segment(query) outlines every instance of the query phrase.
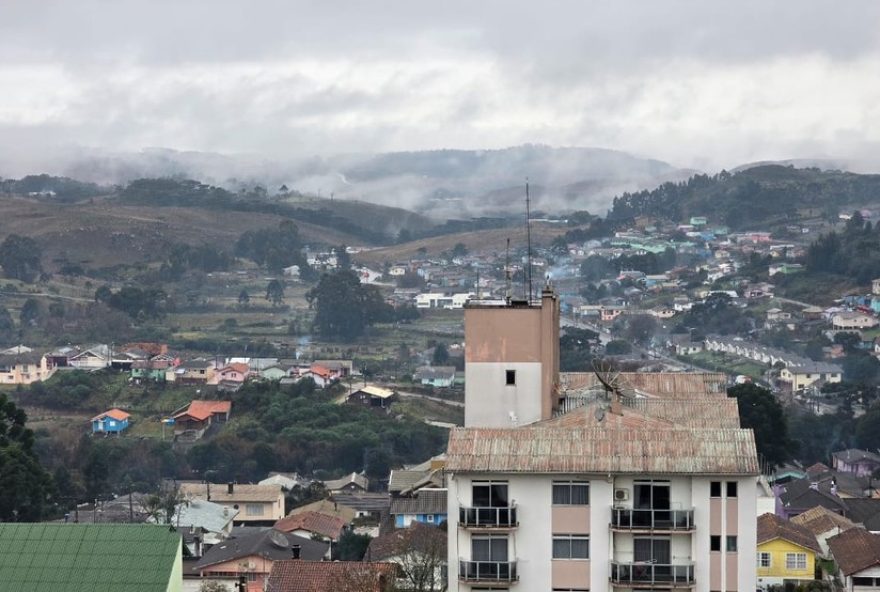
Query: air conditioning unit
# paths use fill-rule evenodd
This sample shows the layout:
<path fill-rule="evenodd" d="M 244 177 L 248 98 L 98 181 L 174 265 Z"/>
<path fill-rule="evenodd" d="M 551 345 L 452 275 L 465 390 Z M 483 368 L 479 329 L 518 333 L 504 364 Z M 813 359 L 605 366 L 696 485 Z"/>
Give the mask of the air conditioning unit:
<path fill-rule="evenodd" d="M 629 498 L 629 490 L 624 488 L 619 488 L 614 490 L 614 499 L 616 502 L 623 501 L 627 501 Z"/>

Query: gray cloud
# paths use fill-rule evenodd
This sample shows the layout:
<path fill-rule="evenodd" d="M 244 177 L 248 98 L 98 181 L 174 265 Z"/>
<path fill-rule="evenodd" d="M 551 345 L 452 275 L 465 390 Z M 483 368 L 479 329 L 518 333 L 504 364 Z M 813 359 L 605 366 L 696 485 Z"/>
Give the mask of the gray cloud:
<path fill-rule="evenodd" d="M 665 159 L 682 166 L 717 168 L 755 159 L 810 157 L 868 158 L 880 141 L 880 4 L 871 0 L 719 3 L 693 0 L 590 2 L 449 1 L 430 4 L 405 0 L 371 2 L 102 0 L 8 0 L 0 8 L 0 174 L 18 174 L 49 156 L 72 146 L 135 151 L 148 146 L 289 158 L 313 154 L 354 153 L 449 147 L 494 148 L 527 142 L 607 147 Z"/>

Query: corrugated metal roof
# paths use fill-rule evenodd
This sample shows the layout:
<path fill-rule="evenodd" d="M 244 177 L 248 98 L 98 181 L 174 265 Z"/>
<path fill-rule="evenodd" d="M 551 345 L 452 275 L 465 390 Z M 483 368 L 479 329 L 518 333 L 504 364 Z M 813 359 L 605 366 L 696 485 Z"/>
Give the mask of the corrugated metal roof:
<path fill-rule="evenodd" d="M 656 428 L 672 427 L 717 428 L 740 428 L 737 403 L 736 399 L 724 397 L 704 396 L 684 399 L 629 399 L 621 407 L 620 414 L 607 412 L 600 423 L 596 418 L 596 410 L 601 406 L 608 406 L 598 401 L 592 401 L 559 416 L 535 425 L 545 427 L 579 427 L 608 426 Z"/>
<path fill-rule="evenodd" d="M 648 372 L 626 373 L 619 373 L 618 379 L 623 391 L 634 390 L 640 394 L 657 397 L 686 398 L 693 395 L 724 394 L 727 382 L 726 374 L 706 372 L 701 373 L 687 372 Z M 595 373 L 589 372 L 582 373 L 560 373 L 560 379 L 563 390 L 576 390 L 600 385 Z"/>
<path fill-rule="evenodd" d="M 531 473 L 593 473 L 758 475 L 759 471 L 753 433 L 746 429 L 714 428 L 710 429 L 678 428 L 644 430 L 624 427 L 523 427 L 509 429 L 457 428 L 450 431 L 446 470 L 454 472 Z"/>

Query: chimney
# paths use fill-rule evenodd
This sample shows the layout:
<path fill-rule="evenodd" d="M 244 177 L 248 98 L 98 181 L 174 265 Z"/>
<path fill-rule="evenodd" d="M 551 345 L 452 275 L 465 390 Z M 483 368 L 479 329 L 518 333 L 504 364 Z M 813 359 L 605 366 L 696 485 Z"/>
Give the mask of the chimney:
<path fill-rule="evenodd" d="M 292 553 L 292 558 L 295 559 L 300 559 L 301 555 L 301 546 L 297 544 L 298 545 L 292 545 L 291 549 Z"/>
<path fill-rule="evenodd" d="M 234 482 L 228 482 L 227 485 L 227 493 L 230 495 L 234 493 Z"/>

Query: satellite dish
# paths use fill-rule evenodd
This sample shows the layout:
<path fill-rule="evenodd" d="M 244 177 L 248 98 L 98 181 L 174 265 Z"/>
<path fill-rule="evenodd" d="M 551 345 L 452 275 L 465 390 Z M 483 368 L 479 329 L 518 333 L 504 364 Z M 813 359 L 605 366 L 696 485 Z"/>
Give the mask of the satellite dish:
<path fill-rule="evenodd" d="M 600 360 L 593 360 L 593 370 L 598 380 L 603 386 L 609 399 L 610 399 L 612 394 L 620 395 L 620 372 L 616 370 L 610 363 Z"/>
<path fill-rule="evenodd" d="M 272 543 L 276 546 L 283 549 L 288 549 L 290 545 L 289 541 L 285 534 L 277 530 L 272 530 L 269 534 L 269 538 Z"/>

